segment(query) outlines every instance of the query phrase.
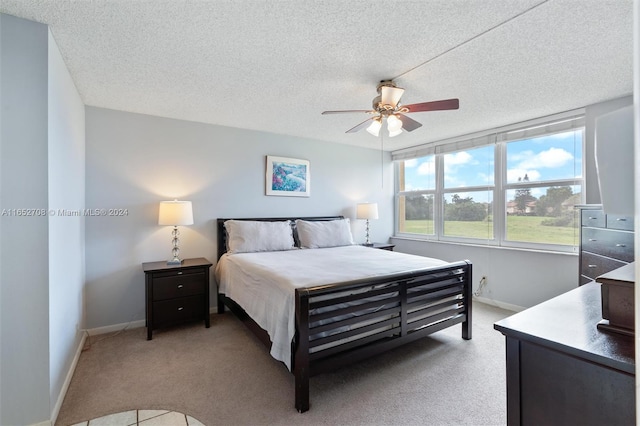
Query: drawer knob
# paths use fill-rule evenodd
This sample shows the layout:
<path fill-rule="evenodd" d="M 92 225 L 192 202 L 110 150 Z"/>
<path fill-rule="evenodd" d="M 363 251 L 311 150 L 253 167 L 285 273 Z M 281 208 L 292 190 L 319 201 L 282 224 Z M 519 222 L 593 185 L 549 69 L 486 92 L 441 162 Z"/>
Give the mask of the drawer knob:
<path fill-rule="evenodd" d="M 179 289 L 183 288 L 183 285 L 182 284 L 178 284 L 177 287 Z"/>
<path fill-rule="evenodd" d="M 597 268 L 597 265 L 591 264 L 589 264 L 588 267 L 591 268 Z"/>
<path fill-rule="evenodd" d="M 589 217 L 588 219 L 592 220 L 596 220 L 598 218 L 596 217 Z"/>
<path fill-rule="evenodd" d="M 620 221 L 626 221 L 626 218 L 618 218 L 615 220 Z"/>
<path fill-rule="evenodd" d="M 185 308 L 181 307 L 180 307 L 176 310 L 181 311 Z"/>
<path fill-rule="evenodd" d="M 180 271 L 181 272 L 177 272 L 177 275 L 181 275 L 184 273 Z"/>
<path fill-rule="evenodd" d="M 590 237 L 589 241 L 591 242 L 595 242 L 598 240 L 596 239 L 591 239 Z"/>
<path fill-rule="evenodd" d="M 616 244 L 616 247 L 626 247 L 626 244 Z"/>

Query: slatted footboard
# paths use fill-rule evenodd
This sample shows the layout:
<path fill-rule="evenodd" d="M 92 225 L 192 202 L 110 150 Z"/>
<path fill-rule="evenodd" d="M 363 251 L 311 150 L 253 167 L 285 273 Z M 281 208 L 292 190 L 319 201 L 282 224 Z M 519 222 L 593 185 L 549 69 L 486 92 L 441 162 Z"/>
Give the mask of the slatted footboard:
<path fill-rule="evenodd" d="M 295 406 L 300 413 L 309 410 L 309 377 L 378 354 L 456 324 L 462 323 L 462 338 L 471 340 L 471 306 L 472 266 L 470 262 L 464 261 L 412 272 L 330 285 L 296 289 L 296 336 L 293 346 L 293 370 L 295 377 Z"/>

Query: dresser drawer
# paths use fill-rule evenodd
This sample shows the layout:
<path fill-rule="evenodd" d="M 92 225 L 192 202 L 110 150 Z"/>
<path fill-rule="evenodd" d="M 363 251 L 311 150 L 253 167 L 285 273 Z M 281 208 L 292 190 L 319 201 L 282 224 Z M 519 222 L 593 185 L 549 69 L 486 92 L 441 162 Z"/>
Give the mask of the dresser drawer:
<path fill-rule="evenodd" d="M 205 304 L 204 295 L 192 296 L 153 302 L 153 319 L 154 327 L 161 327 L 165 325 L 198 319 L 205 319 Z"/>
<path fill-rule="evenodd" d="M 601 255 L 618 259 L 627 262 L 632 262 L 634 259 L 634 234 L 629 232 L 604 229 L 582 227 L 582 250 Z"/>
<path fill-rule="evenodd" d="M 594 281 L 594 279 L 581 274 L 579 278 L 579 285 L 581 286 L 590 282 Z"/>
<path fill-rule="evenodd" d="M 587 209 L 581 211 L 581 222 L 582 226 L 598 227 L 602 228 L 606 227 L 606 216 L 602 210 L 595 210 Z"/>
<path fill-rule="evenodd" d="M 625 265 L 627 263 L 613 259 L 582 251 L 581 256 L 581 274 L 592 279 L 594 279 L 607 272 Z"/>
<path fill-rule="evenodd" d="M 161 277 L 154 277 L 153 282 L 153 299 L 154 301 L 200 294 L 203 294 L 205 290 L 203 284 L 205 282 L 204 277 L 204 273 L 190 273 L 192 274 L 173 275 Z"/>
<path fill-rule="evenodd" d="M 624 230 L 629 231 L 634 231 L 634 219 L 633 217 L 617 215 L 608 214 L 606 216 L 607 228 L 612 229 Z"/>

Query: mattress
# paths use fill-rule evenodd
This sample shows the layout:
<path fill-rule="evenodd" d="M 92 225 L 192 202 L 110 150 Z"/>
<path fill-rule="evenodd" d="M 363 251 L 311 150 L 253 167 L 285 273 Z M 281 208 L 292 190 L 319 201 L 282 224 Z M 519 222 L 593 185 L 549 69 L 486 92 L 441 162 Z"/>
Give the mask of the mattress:
<path fill-rule="evenodd" d="M 354 245 L 340 247 L 313 249 L 298 249 L 285 251 L 226 254 L 219 259 L 215 269 L 215 276 L 219 291 L 239 304 L 261 328 L 267 331 L 272 343 L 270 354 L 291 369 L 291 342 L 295 333 L 295 289 L 374 277 L 445 265 L 447 262 L 437 259 Z"/>

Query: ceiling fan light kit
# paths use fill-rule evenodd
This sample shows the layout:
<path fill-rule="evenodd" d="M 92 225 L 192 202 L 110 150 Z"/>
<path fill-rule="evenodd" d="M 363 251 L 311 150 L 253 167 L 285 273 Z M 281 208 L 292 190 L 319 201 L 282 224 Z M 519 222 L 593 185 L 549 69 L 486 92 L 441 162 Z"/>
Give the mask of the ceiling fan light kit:
<path fill-rule="evenodd" d="M 378 84 L 377 89 L 379 95 L 374 98 L 372 104 L 373 110 L 348 110 L 326 111 L 322 112 L 323 115 L 329 114 L 346 113 L 367 113 L 374 116 L 346 131 L 346 133 L 354 133 L 364 128 L 371 134 L 377 137 L 378 136 L 384 120 L 386 121 L 389 137 L 393 137 L 399 135 L 403 130 L 410 132 L 422 126 L 422 124 L 405 115 L 406 113 L 433 111 L 440 110 L 453 110 L 459 108 L 459 100 L 455 98 L 444 100 L 419 103 L 408 105 L 401 105 L 400 101 L 405 89 L 396 86 L 392 80 L 383 80 Z"/>

